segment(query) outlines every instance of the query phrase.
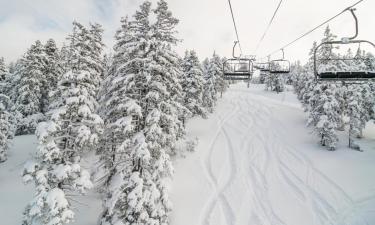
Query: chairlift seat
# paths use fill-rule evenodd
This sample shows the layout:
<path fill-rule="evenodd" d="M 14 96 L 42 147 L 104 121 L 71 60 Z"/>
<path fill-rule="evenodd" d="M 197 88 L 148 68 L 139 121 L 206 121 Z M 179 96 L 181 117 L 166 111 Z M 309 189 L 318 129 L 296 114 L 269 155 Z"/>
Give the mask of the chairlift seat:
<path fill-rule="evenodd" d="M 249 80 L 251 78 L 251 74 L 239 73 L 225 73 L 224 75 L 224 79 L 227 80 Z"/>
<path fill-rule="evenodd" d="M 329 72 L 324 72 L 318 73 L 318 77 L 321 79 L 333 79 L 342 80 L 349 79 L 353 80 L 358 79 L 371 79 L 375 78 L 375 71 L 337 71 L 331 72 L 333 71 L 327 71 Z"/>
<path fill-rule="evenodd" d="M 290 71 L 288 70 L 270 70 L 269 72 L 272 74 L 283 74 L 290 73 Z"/>
<path fill-rule="evenodd" d="M 269 71 L 272 74 L 285 74 L 290 73 L 290 62 L 288 60 L 282 59 L 276 59 L 278 60 L 273 60 L 270 62 Z"/>
<path fill-rule="evenodd" d="M 252 60 L 243 58 L 232 58 L 224 62 L 223 67 L 224 79 L 227 80 L 250 80 L 252 75 Z"/>

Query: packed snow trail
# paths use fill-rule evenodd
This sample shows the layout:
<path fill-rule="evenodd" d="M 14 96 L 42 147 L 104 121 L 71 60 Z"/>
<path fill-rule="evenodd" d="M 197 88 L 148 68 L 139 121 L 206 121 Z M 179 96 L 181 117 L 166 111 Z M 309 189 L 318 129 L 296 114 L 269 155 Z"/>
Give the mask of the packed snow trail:
<path fill-rule="evenodd" d="M 375 185 L 371 183 L 368 196 L 356 201 L 338 184 L 319 169 L 304 152 L 297 148 L 299 140 L 293 139 L 294 132 L 281 119 L 286 108 L 290 111 L 302 112 L 292 104 L 284 104 L 284 102 L 270 99 L 251 92 L 242 85 L 236 85 L 229 90 L 219 108 L 218 113 L 213 115 L 216 121 L 211 124 L 213 136 L 203 135 L 199 137 L 203 143 L 199 143 L 196 155 L 184 162 L 180 161 L 176 168 L 177 173 L 172 192 L 172 200 L 176 199 L 175 210 L 172 220 L 173 225 L 191 224 L 208 225 L 240 225 L 247 224 L 251 225 L 336 224 L 365 224 L 375 222 L 374 218 L 375 200 L 375 189 L 371 190 Z M 183 169 L 194 164 L 195 169 L 189 168 L 191 172 L 204 173 L 196 184 L 202 186 L 199 194 L 182 187 L 185 183 L 179 184 L 181 176 L 188 176 Z M 370 216 L 364 216 L 359 212 L 364 210 L 370 212 Z M 200 197 L 192 197 L 196 203 L 188 199 L 189 193 Z M 193 126 L 192 133 L 198 133 L 199 127 Z M 196 220 L 187 217 L 195 213 Z M 181 193 L 176 194 L 179 188 L 183 188 Z M 362 204 L 361 200 L 366 200 L 366 204 Z M 194 177 L 201 177 L 198 173 Z M 179 203 L 184 201 L 189 204 Z M 306 133 L 310 132 L 305 128 Z"/>

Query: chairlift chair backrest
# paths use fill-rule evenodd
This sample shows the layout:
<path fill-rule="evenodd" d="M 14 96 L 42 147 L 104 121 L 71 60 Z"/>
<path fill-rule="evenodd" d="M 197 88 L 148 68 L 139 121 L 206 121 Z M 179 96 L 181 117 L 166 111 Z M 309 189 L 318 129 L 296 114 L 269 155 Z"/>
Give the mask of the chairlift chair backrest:
<path fill-rule="evenodd" d="M 272 74 L 283 74 L 290 73 L 290 63 L 289 61 L 284 59 L 284 49 L 280 49 L 282 52 L 282 58 L 280 59 L 271 60 L 269 63 L 269 72 Z"/>
<path fill-rule="evenodd" d="M 269 63 L 267 62 L 265 63 L 256 63 L 254 66 L 254 67 L 262 72 L 269 72 Z"/>
<path fill-rule="evenodd" d="M 225 61 L 223 65 L 223 69 L 224 77 L 225 80 L 250 80 L 253 73 L 253 69 L 252 60 L 243 58 L 233 58 Z"/>
<path fill-rule="evenodd" d="M 270 61 L 269 72 L 273 74 L 281 74 L 290 73 L 290 62 L 287 60 L 281 59 L 277 59 L 279 60 L 274 60 Z"/>

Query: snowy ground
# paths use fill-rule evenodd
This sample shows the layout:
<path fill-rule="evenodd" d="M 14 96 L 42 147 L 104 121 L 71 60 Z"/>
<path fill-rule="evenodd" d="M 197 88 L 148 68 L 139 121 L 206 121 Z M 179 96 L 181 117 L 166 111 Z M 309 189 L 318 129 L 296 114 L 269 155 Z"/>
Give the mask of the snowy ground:
<path fill-rule="evenodd" d="M 21 175 L 24 163 L 35 153 L 37 144 L 36 136 L 32 135 L 27 136 L 22 136 L 16 137 L 10 153 L 9 159 L 4 163 L 0 163 L 0 225 L 22 225 L 22 213 L 26 205 L 33 198 L 33 184 L 27 185 L 23 184 Z M 76 221 L 70 224 L 75 225 L 93 225 L 97 224 L 97 220 L 101 211 L 101 205 L 99 196 L 93 191 L 84 196 L 74 196 L 75 201 L 72 204 L 76 212 Z M 84 159 L 85 164 L 87 159 Z"/>
<path fill-rule="evenodd" d="M 199 137 L 200 141 L 195 152 L 182 159 L 177 160 L 175 167 L 175 177 L 172 186 L 171 194 L 174 210 L 172 217 L 172 225 L 268 225 L 335 224 L 340 225 L 351 224 L 375 224 L 375 127 L 370 124 L 365 133 L 366 138 L 359 142 L 365 152 L 356 152 L 346 148 L 346 138 L 342 136 L 338 151 L 329 152 L 319 146 L 317 137 L 305 127 L 306 117 L 292 92 L 277 94 L 263 91 L 263 86 L 253 84 L 248 90 L 244 84 L 232 85 L 232 87 L 220 102 L 215 113 L 208 120 L 196 119 L 188 124 L 188 135 Z"/>
<path fill-rule="evenodd" d="M 263 91 L 263 86 L 253 84 L 249 90 L 244 83 L 232 86 L 220 101 L 215 113 L 207 120 L 195 119 L 188 123 L 188 136 L 198 137 L 200 141 L 194 153 L 188 153 L 186 158 L 177 159 L 175 163 L 175 175 L 171 187 L 171 196 L 174 207 L 171 225 L 294 225 L 323 224 L 352 225 L 375 224 L 375 126 L 370 123 L 366 130 L 364 139 L 359 142 L 364 152 L 352 151 L 346 148 L 346 140 L 343 135 L 338 151 L 332 152 L 326 151 L 317 144 L 317 138 L 305 126 L 306 118 L 292 92 L 277 94 Z M 0 225 L 21 225 L 23 208 L 32 197 L 32 185 L 24 186 L 20 176 L 23 164 L 36 149 L 35 136 L 21 136 L 16 139 L 7 162 L 0 164 Z M 99 197 L 94 191 L 87 196 L 79 197 L 77 202 L 73 202 L 77 215 L 74 225 L 95 225 L 101 209 Z"/>

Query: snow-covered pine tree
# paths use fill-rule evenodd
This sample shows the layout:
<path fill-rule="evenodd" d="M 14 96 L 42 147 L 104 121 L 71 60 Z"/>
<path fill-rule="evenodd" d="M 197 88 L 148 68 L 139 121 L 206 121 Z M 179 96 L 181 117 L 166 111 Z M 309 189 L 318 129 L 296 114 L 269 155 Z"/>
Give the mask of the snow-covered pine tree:
<path fill-rule="evenodd" d="M 364 129 L 366 125 L 367 121 L 374 120 L 375 112 L 375 91 L 374 82 L 368 82 L 370 83 L 365 83 L 361 85 L 362 103 L 363 114 L 362 115 L 362 128 Z M 358 137 L 359 138 L 363 137 L 362 133 L 362 131 Z"/>
<path fill-rule="evenodd" d="M 73 215 L 70 204 L 66 197 L 67 193 L 73 190 L 83 192 L 92 186 L 89 173 L 82 169 L 79 164 L 82 156 L 85 152 L 95 150 L 97 146 L 102 127 L 103 121 L 96 113 L 98 105 L 96 101 L 96 97 L 100 76 L 92 67 L 93 63 L 88 31 L 81 24 L 75 23 L 74 41 L 70 44 L 71 52 L 68 72 L 62 75 L 58 83 L 57 88 L 51 95 L 47 122 L 41 123 L 38 127 L 37 135 L 39 142 L 39 150 L 36 159 L 36 163 L 27 165 L 24 170 L 24 182 L 34 181 L 36 188 L 35 199 L 30 202 L 25 211 L 25 224 L 54 224 L 59 225 L 71 222 Z"/>
<path fill-rule="evenodd" d="M 285 83 L 289 85 L 295 85 L 298 75 L 299 77 L 303 72 L 304 74 L 304 69 L 300 61 L 296 61 L 298 62 L 292 63 L 290 70 L 291 70 L 289 74 L 287 74 L 285 79 Z"/>
<path fill-rule="evenodd" d="M 61 48 L 59 53 L 60 57 L 60 62 L 62 69 L 62 73 L 66 73 L 71 68 L 69 68 L 71 53 L 71 47 L 73 47 L 65 44 L 67 43 L 63 43 L 63 46 Z M 67 39 L 71 41 L 72 36 L 69 36 Z"/>
<path fill-rule="evenodd" d="M 23 173 L 23 179 L 25 183 L 29 183 L 33 182 L 35 186 L 35 193 L 33 198 L 26 207 L 24 214 L 24 218 L 23 225 L 31 225 L 48 224 L 61 225 L 66 224 L 72 221 L 74 217 L 74 213 L 71 204 L 68 199 L 68 195 L 73 191 L 77 191 L 83 193 L 92 186 L 89 173 L 79 166 L 79 157 L 76 153 L 76 148 L 82 143 L 77 143 L 75 134 L 67 122 L 66 114 L 70 114 L 69 107 L 57 109 L 52 113 L 50 121 L 40 123 L 36 132 L 39 142 L 36 162 L 28 162 L 25 166 Z M 73 96 L 72 99 L 65 99 L 76 101 Z"/>
<path fill-rule="evenodd" d="M 51 97 L 55 100 L 50 104 L 51 111 L 61 108 L 66 108 L 71 111 L 66 113 L 67 118 L 71 132 L 77 132 L 78 135 L 75 136 L 80 144 L 77 147 L 77 154 L 80 155 L 84 149 L 94 150 L 102 129 L 103 121 L 97 113 L 98 105 L 96 98 L 101 73 L 94 69 L 102 66 L 95 66 L 96 63 L 102 63 L 98 61 L 95 61 L 93 55 L 101 55 L 101 50 L 96 49 L 89 46 L 91 42 L 89 36 L 87 29 L 77 22 L 74 22 L 74 26 L 73 31 L 77 33 L 71 35 L 78 37 L 71 40 L 70 46 L 72 47 L 71 52 L 70 70 L 61 76 L 61 79 L 58 85 L 57 91 L 51 93 Z"/>
<path fill-rule="evenodd" d="M 375 71 L 375 57 L 372 53 L 368 52 L 366 53 L 365 53 L 363 57 L 365 58 L 364 62 L 367 67 L 369 71 Z"/>
<path fill-rule="evenodd" d="M 210 72 L 215 78 L 215 88 L 216 96 L 219 92 L 221 96 L 225 91 L 226 91 L 229 86 L 228 82 L 224 79 L 223 66 L 223 59 L 221 58 L 215 52 L 210 60 L 209 74 Z"/>
<path fill-rule="evenodd" d="M 183 120 L 190 117 L 190 111 L 183 105 L 184 100 L 182 88 L 180 84 L 180 80 L 183 74 L 180 62 L 182 60 L 176 52 L 174 48 L 180 41 L 176 36 L 177 32 L 176 27 L 179 22 L 179 20 L 175 18 L 169 9 L 166 0 L 159 0 L 156 9 L 152 11 L 156 17 L 156 22 L 152 25 L 153 35 L 152 35 L 156 42 L 156 53 L 154 53 L 153 58 L 156 63 L 164 69 L 161 71 L 153 71 L 159 76 L 151 76 L 154 78 L 156 83 L 160 78 L 166 87 L 170 97 L 164 96 L 168 101 L 165 106 L 161 107 L 162 111 L 161 124 L 169 124 L 169 126 L 162 125 L 164 134 L 170 137 L 169 154 L 175 154 L 175 141 L 184 136 L 185 132 L 183 124 Z M 152 78 L 152 83 L 154 82 Z"/>
<path fill-rule="evenodd" d="M 91 48 L 90 55 L 93 62 L 92 61 L 91 66 L 94 70 L 95 69 L 96 73 L 100 74 L 101 80 L 103 79 L 104 73 L 104 63 L 102 55 L 103 49 L 105 45 L 104 44 L 102 39 L 104 30 L 103 29 L 101 25 L 97 23 L 94 24 L 90 24 L 89 35 L 90 39 L 89 40 L 89 45 Z"/>
<path fill-rule="evenodd" d="M 9 73 L 6 76 L 4 83 L 3 93 L 5 93 L 11 99 L 12 103 L 15 103 L 18 97 L 19 93 L 19 89 L 21 75 L 23 68 L 23 59 L 19 59 L 13 64 L 12 73 L 10 69 Z M 22 115 L 20 118 L 21 119 Z"/>
<path fill-rule="evenodd" d="M 274 91 L 278 93 L 284 91 L 285 87 L 284 74 L 282 74 L 272 73 L 268 72 L 265 77 L 265 86 L 266 90 L 271 89 L 269 90 Z M 280 65 L 275 63 L 271 66 L 275 67 L 276 70 Z"/>
<path fill-rule="evenodd" d="M 202 71 L 204 75 L 204 77 L 205 79 L 208 73 L 209 68 L 210 60 L 209 58 L 205 58 L 202 62 Z"/>
<path fill-rule="evenodd" d="M 17 134 L 29 134 L 34 132 L 37 125 L 40 121 L 44 120 L 44 117 L 42 109 L 44 108 L 44 102 L 42 101 L 43 91 L 43 80 L 45 79 L 44 72 L 46 64 L 46 58 L 44 52 L 44 47 L 40 41 L 36 41 L 28 50 L 26 54 L 21 61 L 22 66 L 20 68 L 20 78 L 18 86 L 16 104 L 17 110 L 23 115 L 23 119 L 18 125 Z"/>
<path fill-rule="evenodd" d="M 0 94 L 8 94 L 8 85 L 7 78 L 8 78 L 10 74 L 7 67 L 6 67 L 4 58 L 0 57 Z"/>
<path fill-rule="evenodd" d="M 284 78 L 283 80 L 282 74 L 269 73 L 268 71 L 265 76 L 265 86 L 266 90 L 269 90 L 277 92 L 277 93 L 282 92 L 284 91 L 285 87 L 284 82 Z"/>
<path fill-rule="evenodd" d="M 298 97 L 302 103 L 305 112 L 309 111 L 310 109 L 311 104 L 310 103 L 310 99 L 313 95 L 315 86 L 316 86 L 315 76 L 313 70 L 314 55 L 314 51 L 317 46 L 317 42 L 314 42 L 312 47 L 310 50 L 309 55 L 309 59 L 307 63 L 304 67 L 304 71 L 301 75 L 298 80 L 298 85 L 297 89 L 299 92 Z"/>
<path fill-rule="evenodd" d="M 174 36 L 178 20 L 172 17 L 165 1 L 160 1 L 154 12 L 156 16 L 155 24 L 150 24 L 151 3 L 147 1 L 142 4 L 132 20 L 123 19 L 121 28 L 116 35 L 115 53 L 110 74 L 105 83 L 109 87 L 106 97 L 106 131 L 114 131 L 113 134 L 106 132 L 106 140 L 111 143 L 110 150 L 105 157 L 107 163 L 113 170 L 110 174 L 104 212 L 101 220 L 101 224 L 167 224 L 170 208 L 165 181 L 171 174 L 172 170 L 169 154 L 174 154 L 176 141 L 184 135 L 184 129 L 180 117 L 185 109 L 181 104 L 182 100 L 182 90 L 178 79 L 181 72 L 179 65 L 179 58 L 172 48 L 178 41 Z M 111 140 L 111 135 L 119 135 L 118 143 Z"/>
<path fill-rule="evenodd" d="M 204 87 L 204 83 L 203 74 L 196 52 L 192 50 L 185 52 L 185 55 L 182 66 L 183 70 L 183 75 L 181 79 L 181 85 L 184 92 L 184 104 L 190 111 L 192 116 L 200 116 L 206 119 L 207 115 L 207 112 L 203 106 L 203 100 L 202 102 Z M 210 70 L 211 75 L 216 78 L 214 73 Z"/>
<path fill-rule="evenodd" d="M 283 74 L 273 74 L 273 78 L 272 80 L 274 83 L 274 91 L 278 93 L 283 92 L 285 89 L 285 84 Z"/>
<path fill-rule="evenodd" d="M 14 116 L 11 111 L 12 104 L 10 98 L 4 94 L 0 93 L 0 163 L 6 161 L 7 159 L 7 152 L 8 152 L 11 139 L 13 139 L 15 130 L 14 117 Z M 1 85 L 1 80 L 0 83 Z"/>
<path fill-rule="evenodd" d="M 339 49 L 339 47 L 332 44 L 326 44 L 322 46 L 321 46 L 317 52 L 317 59 L 319 59 L 318 64 L 318 72 L 335 72 L 339 70 L 345 70 L 346 65 L 340 60 L 331 60 L 329 59 L 339 58 L 343 57 L 335 53 L 334 52 L 335 49 Z M 337 36 L 333 34 L 332 33 L 328 25 L 324 31 L 324 35 L 321 41 L 323 44 L 323 42 L 327 42 L 335 40 Z"/>
<path fill-rule="evenodd" d="M 366 63 L 365 56 L 363 52 L 360 47 L 358 47 L 356 53 L 354 57 L 355 70 L 358 71 L 372 71 Z"/>
<path fill-rule="evenodd" d="M 105 225 L 122 224 L 156 224 L 156 219 L 152 218 L 155 203 L 151 199 L 152 188 L 156 187 L 151 175 L 152 171 L 150 153 L 144 136 L 145 118 L 148 104 L 144 100 L 148 91 L 150 76 L 148 67 L 151 60 L 148 55 L 151 41 L 149 16 L 151 11 L 151 2 L 144 2 L 134 16 L 134 20 L 130 21 L 126 18 L 121 19 L 121 27 L 116 34 L 113 62 L 108 75 L 104 83 L 107 88 L 103 101 L 105 106 L 105 124 L 104 139 L 107 144 L 99 151 L 106 168 L 105 186 L 107 187 L 101 224 Z"/>
<path fill-rule="evenodd" d="M 210 112 L 212 113 L 217 101 L 217 96 L 219 92 L 222 97 L 222 93 L 225 92 L 228 87 L 228 82 L 224 79 L 223 68 L 222 70 L 223 63 L 221 58 L 215 53 L 214 53 L 211 59 L 203 62 L 205 85 L 204 84 L 203 101 L 203 106 Z"/>
<path fill-rule="evenodd" d="M 177 43 L 177 38 L 175 37 L 178 20 L 173 17 L 172 13 L 168 8 L 167 2 L 163 0 L 159 0 L 156 8 L 153 12 L 156 14 L 156 23 L 152 25 L 153 31 L 154 42 L 152 57 L 155 64 L 151 66 L 151 71 L 150 90 L 146 96 L 149 109 L 151 109 L 146 117 L 145 132 L 146 141 L 153 160 L 151 161 L 152 169 L 152 175 L 155 185 L 150 196 L 154 203 L 152 215 L 156 215 L 154 218 L 158 224 L 168 224 L 168 217 L 171 207 L 169 200 L 166 181 L 172 174 L 173 168 L 170 159 L 169 154 L 175 154 L 176 148 L 176 141 L 182 137 L 185 132 L 181 121 L 179 117 L 185 110 L 181 104 L 182 90 L 178 79 L 180 71 L 179 64 L 179 58 L 173 48 Z"/>
<path fill-rule="evenodd" d="M 342 119 L 339 104 L 335 97 L 335 92 L 336 88 L 334 84 L 319 84 L 315 86 L 313 95 L 310 99 L 311 109 L 308 121 L 308 125 L 313 125 L 315 131 L 321 138 L 320 143 L 325 146 L 330 150 L 335 150 L 338 139 L 336 131 Z"/>
<path fill-rule="evenodd" d="M 347 91 L 347 97 L 348 95 L 347 103 L 347 115 L 349 118 L 349 147 L 355 149 L 359 150 L 359 146 L 355 143 L 355 138 L 361 135 L 363 127 L 362 128 L 363 121 L 362 123 L 363 115 L 365 112 L 365 108 L 363 108 L 362 98 L 361 87 L 356 85 L 349 85 Z"/>
<path fill-rule="evenodd" d="M 27 165 L 24 170 L 24 178 L 25 182 L 34 181 L 36 188 L 36 192 L 33 199 L 26 208 L 25 213 L 25 224 L 30 225 L 41 223 L 64 224 L 72 220 L 73 214 L 70 204 L 66 197 L 67 193 L 73 190 L 83 192 L 92 186 L 89 173 L 81 168 L 79 164 L 83 153 L 96 148 L 101 130 L 102 122 L 101 118 L 95 114 L 96 106 L 95 98 L 92 97 L 93 81 L 90 73 L 86 71 L 78 72 L 68 72 L 61 77 L 56 91 L 52 93 L 54 101 L 51 104 L 47 122 L 42 122 L 38 127 L 37 135 L 39 142 L 38 154 L 36 158 L 36 163 Z"/>
<path fill-rule="evenodd" d="M 216 104 L 217 98 L 217 93 L 215 87 L 215 77 L 213 73 L 211 73 L 210 68 L 210 63 L 207 59 L 207 61 L 204 61 L 203 65 L 204 77 L 205 82 L 204 85 L 204 89 L 202 99 L 202 105 L 208 112 L 212 113 Z"/>
<path fill-rule="evenodd" d="M 42 91 L 42 100 L 43 102 L 42 113 L 46 113 L 48 111 L 48 107 L 50 104 L 49 93 L 52 91 L 56 90 L 57 84 L 57 83 L 63 72 L 59 51 L 54 40 L 53 39 L 49 39 L 45 45 L 44 48 L 45 55 L 46 57 L 46 61 L 45 70 L 43 71 L 44 75 L 44 79 L 42 81 L 43 86 Z"/>
<path fill-rule="evenodd" d="M 6 78 L 6 77 L 9 72 L 5 64 L 5 61 L 3 57 L 0 57 L 0 82 L 4 82 Z"/>

